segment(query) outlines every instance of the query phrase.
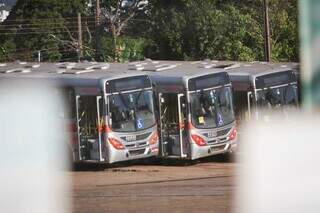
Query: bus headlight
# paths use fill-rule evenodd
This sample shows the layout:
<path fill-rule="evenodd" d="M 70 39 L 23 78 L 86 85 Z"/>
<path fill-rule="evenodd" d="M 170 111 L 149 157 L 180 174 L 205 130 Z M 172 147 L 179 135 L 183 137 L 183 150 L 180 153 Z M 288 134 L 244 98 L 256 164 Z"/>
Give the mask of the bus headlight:
<path fill-rule="evenodd" d="M 157 131 L 153 133 L 149 141 L 150 146 L 151 145 L 155 145 L 154 144 L 158 143 L 158 138 L 159 140 L 158 133 Z"/>
<path fill-rule="evenodd" d="M 121 142 L 114 138 L 110 138 L 108 139 L 110 144 L 116 149 L 120 150 L 125 148 L 123 144 Z"/>
<path fill-rule="evenodd" d="M 237 136 L 237 130 L 238 129 L 234 128 L 231 133 L 229 137 L 229 140 L 234 140 Z"/>
<path fill-rule="evenodd" d="M 191 137 L 194 142 L 199 146 L 206 146 L 207 144 L 207 142 L 201 137 L 195 134 L 192 134 Z"/>

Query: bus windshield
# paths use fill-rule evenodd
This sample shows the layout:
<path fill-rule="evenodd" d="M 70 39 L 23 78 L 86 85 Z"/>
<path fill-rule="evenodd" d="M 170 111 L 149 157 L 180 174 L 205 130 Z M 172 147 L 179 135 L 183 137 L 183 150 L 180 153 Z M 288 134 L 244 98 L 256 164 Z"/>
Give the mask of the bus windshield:
<path fill-rule="evenodd" d="M 130 132 L 143 130 L 151 127 L 155 125 L 156 121 L 155 120 L 153 98 L 153 94 L 152 90 L 139 90 L 141 91 L 126 93 L 121 93 L 115 94 L 110 96 L 109 100 L 110 108 L 110 120 L 109 120 L 111 128 L 115 131 L 122 132 Z"/>
<path fill-rule="evenodd" d="M 298 97 L 297 86 L 295 85 L 288 85 L 283 87 L 271 88 L 258 91 L 257 92 L 257 103 L 258 107 L 263 108 L 271 109 L 274 108 L 278 108 L 282 106 L 297 106 L 298 104 Z"/>
<path fill-rule="evenodd" d="M 234 121 L 235 119 L 233 107 L 231 87 L 223 87 L 221 88 L 197 92 L 190 93 L 191 109 L 191 116 L 193 125 L 197 128 L 213 128 L 222 126 L 230 123 Z"/>

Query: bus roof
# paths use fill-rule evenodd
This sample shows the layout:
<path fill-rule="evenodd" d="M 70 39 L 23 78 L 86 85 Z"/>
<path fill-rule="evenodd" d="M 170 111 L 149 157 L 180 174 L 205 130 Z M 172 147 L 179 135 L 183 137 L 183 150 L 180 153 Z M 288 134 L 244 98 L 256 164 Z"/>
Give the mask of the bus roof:
<path fill-rule="evenodd" d="M 184 85 L 187 79 L 198 77 L 215 73 L 224 72 L 225 70 L 219 68 L 213 69 L 208 68 L 203 65 L 208 62 L 200 61 L 157 61 L 145 60 L 147 61 L 134 62 L 128 64 L 129 69 L 134 70 L 140 70 L 140 72 L 144 73 L 150 76 L 153 81 L 158 84 L 164 84 L 168 85 L 175 84 Z"/>
<path fill-rule="evenodd" d="M 253 79 L 256 77 L 268 74 L 292 70 L 292 71 L 298 69 L 298 64 L 296 63 L 277 63 L 257 62 L 237 62 L 238 66 L 236 66 L 233 68 L 227 70 L 229 74 L 233 80 L 237 80 L 237 77 L 239 77 L 247 76 L 249 81 L 249 79 Z"/>
<path fill-rule="evenodd" d="M 298 63 L 277 63 L 255 62 L 213 61 L 215 60 L 193 61 L 155 61 L 147 59 L 148 60 L 128 63 L 108 63 L 86 62 L 75 63 L 71 62 L 55 63 L 35 63 L 17 62 L 0 64 L 0 77 L 19 78 L 40 78 L 60 80 L 67 84 L 77 86 L 88 86 L 99 85 L 102 80 L 108 80 L 133 76 L 144 75 L 150 76 L 151 80 L 157 84 L 162 86 L 179 85 L 181 88 L 185 86 L 187 79 L 222 72 L 227 72 L 233 84 L 238 82 L 250 85 L 255 78 L 262 75 L 292 70 L 297 73 L 298 67 Z"/>
<path fill-rule="evenodd" d="M 299 68 L 299 64 L 297 63 L 278 63 L 256 62 L 239 62 L 238 65 L 233 68 L 227 70 L 228 73 L 230 77 L 233 87 L 237 90 L 241 90 L 245 91 L 251 88 L 254 84 L 254 82 L 257 77 L 266 75 L 287 72 L 292 72 L 296 74 L 298 72 Z"/>
<path fill-rule="evenodd" d="M 96 63 L 88 62 L 72 63 L 68 62 L 64 63 L 35 63 L 16 62 L 12 63 L 0 64 L 0 77 L 3 78 L 4 77 L 12 79 L 17 78 L 21 79 L 22 78 L 37 79 L 39 78 L 49 80 L 58 80 L 65 84 L 77 86 L 95 86 L 99 85 L 102 80 L 108 80 L 133 76 L 144 75 L 146 74 L 136 71 L 128 70 L 126 64 L 120 63 Z"/>

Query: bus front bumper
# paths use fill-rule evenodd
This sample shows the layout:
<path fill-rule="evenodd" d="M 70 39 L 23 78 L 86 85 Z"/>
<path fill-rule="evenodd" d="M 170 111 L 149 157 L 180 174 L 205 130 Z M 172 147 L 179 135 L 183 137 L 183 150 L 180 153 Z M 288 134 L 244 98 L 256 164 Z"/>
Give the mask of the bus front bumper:
<path fill-rule="evenodd" d="M 237 140 L 235 139 L 233 140 L 227 141 L 227 142 L 215 145 L 199 146 L 197 144 L 193 143 L 191 143 L 191 160 L 193 160 L 205 157 L 221 154 L 226 153 L 231 153 L 236 151 L 238 147 Z"/>
<path fill-rule="evenodd" d="M 157 145 L 154 146 L 150 145 L 149 146 L 138 148 L 140 149 L 127 149 L 119 150 L 115 149 L 112 147 L 109 153 L 109 163 L 113 163 L 122 161 L 126 161 L 130 160 L 147 158 L 150 157 L 157 156 L 159 152 L 159 149 Z"/>

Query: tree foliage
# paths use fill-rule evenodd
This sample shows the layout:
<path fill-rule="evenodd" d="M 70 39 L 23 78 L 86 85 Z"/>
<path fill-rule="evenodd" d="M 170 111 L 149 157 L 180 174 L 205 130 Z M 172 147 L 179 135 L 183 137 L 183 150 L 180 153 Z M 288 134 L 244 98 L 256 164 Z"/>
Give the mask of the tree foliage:
<path fill-rule="evenodd" d="M 227 0 L 197 0 L 199 1 L 190 0 L 166 1 L 154 0 L 154 6 L 151 10 L 150 39 L 154 40 L 147 53 L 147 57 L 166 59 L 200 59 L 209 58 L 227 60 L 264 60 L 264 30 L 262 8 L 262 1 L 242 0 L 235 1 Z M 274 60 L 281 60 L 283 61 L 290 60 L 298 61 L 298 40 L 297 17 L 297 2 L 294 0 L 273 0 L 269 2 L 270 8 L 272 43 L 272 56 Z"/>
<path fill-rule="evenodd" d="M 75 53 L 69 49 L 71 48 L 58 41 L 68 39 L 75 34 L 76 20 L 77 12 L 83 12 L 85 8 L 85 0 L 70 0 L 66 1 L 54 0 L 30 0 L 26 1 L 22 0 L 18 0 L 16 4 L 12 9 L 9 16 L 2 25 L 0 29 L 3 33 L 1 34 L 0 41 L 4 43 L 11 41 L 15 44 L 15 48 L 8 48 L 2 45 L 1 45 L 6 51 L 15 54 L 7 55 L 7 60 L 13 60 L 17 59 L 24 60 L 33 60 L 37 54 L 41 49 L 44 60 L 53 61 L 59 60 L 63 57 L 69 57 Z"/>
<path fill-rule="evenodd" d="M 18 0 L 6 21 L 0 25 L 0 60 L 4 61 L 13 60 L 36 60 L 37 51 L 42 50 L 43 61 L 78 60 L 78 51 L 77 23 L 76 16 L 79 11 L 82 15 L 84 54 L 83 59 L 92 60 L 96 59 L 106 61 L 124 61 L 137 60 L 145 58 L 179 60 L 197 60 L 207 58 L 225 60 L 264 60 L 264 33 L 262 0 L 148 0 L 101 0 L 101 25 L 97 29 L 94 23 L 94 7 L 89 7 L 86 0 Z M 269 0 L 269 12 L 271 32 L 272 59 L 276 61 L 299 61 L 299 49 L 297 0 Z M 100 57 L 95 57 L 95 53 L 99 53 Z"/>

